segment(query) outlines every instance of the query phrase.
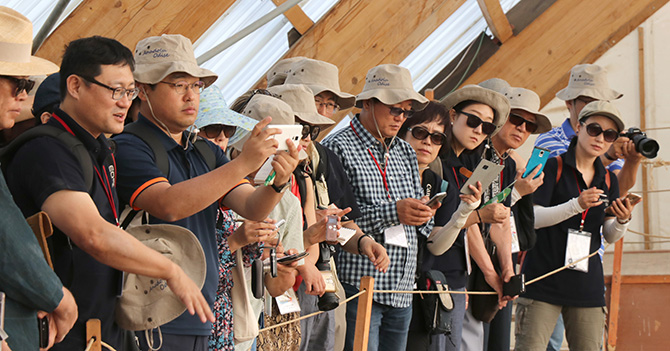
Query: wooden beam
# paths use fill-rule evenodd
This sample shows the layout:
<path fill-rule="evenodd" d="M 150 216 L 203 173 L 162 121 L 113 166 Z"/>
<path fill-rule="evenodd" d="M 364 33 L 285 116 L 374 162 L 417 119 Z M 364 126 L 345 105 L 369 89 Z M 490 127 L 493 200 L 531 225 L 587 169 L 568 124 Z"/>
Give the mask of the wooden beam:
<path fill-rule="evenodd" d="M 314 23 L 304 12 L 299 5 L 297 5 L 284 12 L 284 16 L 288 19 L 296 30 L 303 36 L 314 24 Z M 287 1 L 285 0 L 272 0 L 277 7 Z"/>
<path fill-rule="evenodd" d="M 670 284 L 670 275 L 627 275 L 621 277 L 621 284 Z M 612 276 L 606 276 L 604 281 L 606 285 L 610 284 L 612 280 Z"/>
<path fill-rule="evenodd" d="M 611 291 L 609 302 L 608 325 L 607 341 L 608 349 L 616 348 L 617 334 L 619 317 L 620 305 L 621 281 L 621 270 L 623 255 L 623 239 L 616 242 L 615 247 L 613 269 Z"/>
<path fill-rule="evenodd" d="M 371 319 L 371 310 L 373 303 L 374 278 L 367 276 L 361 277 L 360 287 L 360 291 L 366 291 L 364 294 L 358 297 L 357 306 L 356 323 L 355 328 L 354 349 L 358 351 L 367 351 Z"/>
<path fill-rule="evenodd" d="M 507 80 L 512 86 L 522 86 L 535 91 L 539 94 L 543 105 L 552 99 L 557 91 L 566 86 L 570 70 L 575 64 L 593 62 L 665 4 L 669 0 L 594 0 L 590 1 L 572 0 L 558 0 L 523 31 L 510 39 L 483 65 L 466 80 L 465 84 L 477 83 L 492 77 L 497 77 Z"/>
<path fill-rule="evenodd" d="M 499 0 L 477 0 L 482 13 L 492 33 L 501 43 L 505 43 L 509 38 L 513 36 L 513 29 L 501 6 Z"/>
<path fill-rule="evenodd" d="M 645 81 L 645 72 L 644 67 L 645 63 L 644 36 L 644 28 L 638 26 L 637 30 L 638 36 L 638 70 L 639 79 L 638 81 L 639 89 L 640 125 L 640 130 L 646 130 L 646 104 Z M 644 163 L 641 168 L 642 184 L 642 191 L 644 198 L 643 205 L 643 233 L 651 233 L 651 228 L 649 215 L 650 213 L 649 186 L 649 173 L 648 168 Z M 650 237 L 646 236 L 644 238 L 644 248 L 649 251 L 652 247 Z"/>

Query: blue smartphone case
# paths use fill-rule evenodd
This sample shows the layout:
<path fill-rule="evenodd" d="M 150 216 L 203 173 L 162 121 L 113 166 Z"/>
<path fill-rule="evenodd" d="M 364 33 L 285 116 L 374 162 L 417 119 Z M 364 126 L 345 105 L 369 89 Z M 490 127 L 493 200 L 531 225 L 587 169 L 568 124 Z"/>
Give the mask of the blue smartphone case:
<path fill-rule="evenodd" d="M 527 164 L 526 169 L 522 177 L 525 178 L 540 164 L 540 169 L 534 179 L 538 177 L 542 172 L 547 160 L 550 158 L 550 150 L 543 148 L 535 147 L 529 160 Z"/>

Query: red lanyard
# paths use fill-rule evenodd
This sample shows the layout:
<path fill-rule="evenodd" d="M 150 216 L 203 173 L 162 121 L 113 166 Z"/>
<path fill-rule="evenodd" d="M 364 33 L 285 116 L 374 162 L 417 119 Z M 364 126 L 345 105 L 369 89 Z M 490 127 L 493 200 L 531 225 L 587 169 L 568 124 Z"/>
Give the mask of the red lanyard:
<path fill-rule="evenodd" d="M 388 157 L 385 157 L 385 163 L 383 171 L 380 164 L 369 148 L 367 148 L 367 150 L 374 162 L 379 171 L 383 181 L 389 200 L 392 200 L 386 176 L 387 172 L 386 173 L 388 162 Z M 362 140 L 355 129 L 352 122 L 350 120 L 350 125 L 356 136 L 362 141 Z"/>
<path fill-rule="evenodd" d="M 460 182 L 459 182 L 457 173 L 454 166 L 453 168 L 452 166 L 452 170 L 454 174 L 456 183 L 457 184 L 457 188 L 461 189 L 460 188 Z"/>
<path fill-rule="evenodd" d="M 586 217 L 589 210 L 588 207 L 586 210 L 582 212 L 581 217 L 580 228 L 580 232 L 583 231 L 585 220 Z M 573 173 L 575 177 L 578 190 L 579 194 L 581 194 L 581 187 L 580 189 L 578 178 L 576 173 L 573 168 Z"/>
<path fill-rule="evenodd" d="M 119 219 L 113 196 L 111 184 L 108 177 L 107 172 L 104 172 L 105 178 L 104 182 L 100 172 L 94 164 L 94 168 L 99 179 L 103 187 L 103 189 L 110 204 L 115 220 L 117 227 L 119 226 Z M 76 137 L 76 136 L 69 126 L 59 117 L 55 114 L 52 114 L 52 117 L 58 121 L 69 133 Z M 115 171 L 116 169 L 116 164 L 115 159 L 113 153 L 112 158 Z"/>

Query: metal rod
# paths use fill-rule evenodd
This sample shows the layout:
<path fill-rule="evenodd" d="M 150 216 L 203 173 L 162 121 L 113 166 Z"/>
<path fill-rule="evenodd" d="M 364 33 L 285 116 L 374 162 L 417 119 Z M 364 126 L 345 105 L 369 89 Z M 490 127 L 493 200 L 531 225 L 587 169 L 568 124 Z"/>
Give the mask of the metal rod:
<path fill-rule="evenodd" d="M 43 43 L 48 35 L 55 26 L 57 21 L 60 17 L 70 2 L 70 0 L 59 0 L 47 19 L 43 25 L 40 29 L 33 41 L 32 54 L 34 55 Z"/>
<path fill-rule="evenodd" d="M 197 58 L 197 63 L 200 65 L 209 60 L 240 40 L 278 16 L 282 14 L 297 4 L 302 0 L 289 0 L 284 3 L 241 30 L 206 52 Z"/>

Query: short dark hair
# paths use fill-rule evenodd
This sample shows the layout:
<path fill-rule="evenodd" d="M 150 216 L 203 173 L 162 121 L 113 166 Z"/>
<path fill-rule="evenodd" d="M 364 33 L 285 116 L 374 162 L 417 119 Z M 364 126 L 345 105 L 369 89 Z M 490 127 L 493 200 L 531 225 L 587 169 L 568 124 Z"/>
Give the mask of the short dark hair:
<path fill-rule="evenodd" d="M 439 154 L 442 155 L 447 149 L 451 147 L 450 143 L 452 135 L 448 111 L 445 105 L 437 101 L 430 101 L 426 107 L 422 110 L 415 112 L 411 118 L 407 118 L 401 127 L 398 133 L 398 137 L 404 139 L 409 128 L 424 123 L 428 123 L 436 120 L 438 124 L 444 126 L 444 133 L 447 137 L 440 149 Z"/>
<path fill-rule="evenodd" d="M 86 77 L 93 78 L 101 74 L 101 65 L 128 65 L 133 72 L 135 64 L 132 52 L 126 47 L 115 39 L 107 38 L 99 36 L 93 36 L 85 38 L 74 40 L 67 45 L 62 61 L 60 69 L 60 92 L 61 100 L 63 100 L 67 93 L 67 80 L 70 75 L 74 74 Z"/>

